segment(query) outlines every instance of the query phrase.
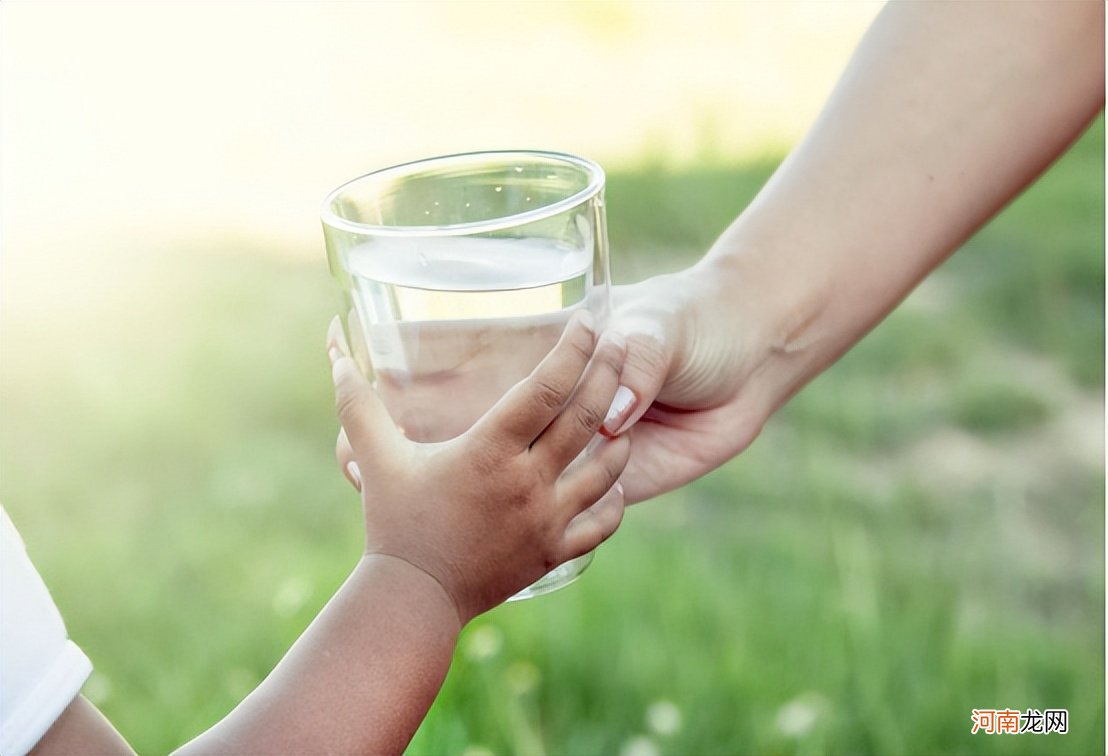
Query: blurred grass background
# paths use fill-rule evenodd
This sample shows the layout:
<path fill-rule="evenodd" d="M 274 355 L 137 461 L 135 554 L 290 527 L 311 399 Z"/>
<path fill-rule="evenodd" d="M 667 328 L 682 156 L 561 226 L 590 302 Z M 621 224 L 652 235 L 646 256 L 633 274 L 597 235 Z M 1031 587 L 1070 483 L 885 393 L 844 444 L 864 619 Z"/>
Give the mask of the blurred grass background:
<path fill-rule="evenodd" d="M 443 693 L 410 748 L 412 754 L 897 753 L 1100 753 L 1104 746 L 1104 127 L 1102 118 L 1049 173 L 935 274 L 863 343 L 797 397 L 742 457 L 679 491 L 634 508 L 579 583 L 555 595 L 496 609 L 467 628 Z M 97 670 L 85 689 L 141 753 L 164 753 L 214 722 L 261 680 L 347 574 L 361 549 L 361 513 L 330 455 L 336 429 L 322 334 L 337 302 L 318 240 L 273 251 L 272 236 L 231 227 L 199 241 L 152 221 L 136 242 L 113 246 L 105 227 L 77 228 L 89 245 L 65 241 L 68 223 L 29 226 L 7 207 L 0 300 L 0 495 L 66 617 L 71 636 L 89 653 Z M 784 152 L 739 155 L 706 128 L 681 160 L 660 143 L 611 162 L 608 201 L 615 276 L 627 282 L 695 260 L 752 197 Z M 971 708 L 1068 708 L 1070 735 L 998 737 L 970 736 Z M 590 17 L 582 28 L 621 24 L 629 5 L 607 4 L 616 20 Z M 20 191 L 7 171 L 4 201 Z"/>
<path fill-rule="evenodd" d="M 413 753 L 975 752 L 1042 753 L 1044 740 L 969 736 L 970 708 L 1069 708 L 1071 734 L 1048 740 L 1050 753 L 1098 752 L 1103 736 L 1103 121 L 1045 178 L 959 253 L 853 352 L 801 394 L 742 457 L 682 490 L 635 508 L 578 585 L 547 598 L 499 608 L 468 628 L 444 693 L 411 747 Z M 4 497 L 19 526 L 35 537 L 32 552 L 65 612 L 70 628 L 98 666 L 88 691 L 143 753 L 165 752 L 219 717 L 260 680 L 344 577 L 361 548 L 357 499 L 336 474 L 330 454 L 335 428 L 321 336 L 334 296 L 322 264 L 279 262 L 228 251 L 211 254 L 185 279 L 148 271 L 150 285 L 122 311 L 97 317 L 113 334 L 110 356 L 71 342 L 32 345 L 34 360 L 2 370 Z M 765 180 L 770 164 L 667 171 L 655 168 L 612 174 L 608 193 L 615 269 L 624 280 L 693 260 Z M 171 336 L 142 328 L 154 312 L 177 325 Z M 268 297 L 240 296 L 263 281 Z"/>

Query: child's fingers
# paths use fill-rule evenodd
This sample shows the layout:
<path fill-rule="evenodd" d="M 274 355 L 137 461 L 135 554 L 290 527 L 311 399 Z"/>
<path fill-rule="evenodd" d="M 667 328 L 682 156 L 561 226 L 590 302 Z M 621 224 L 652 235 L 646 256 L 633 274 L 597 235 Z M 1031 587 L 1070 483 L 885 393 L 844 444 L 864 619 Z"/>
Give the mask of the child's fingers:
<path fill-rule="evenodd" d="M 558 414 L 569 399 L 594 350 L 595 338 L 591 317 L 587 311 L 581 310 L 571 318 L 558 343 L 529 376 L 514 386 L 469 432 L 496 447 L 502 448 L 507 446 L 515 451 L 526 449 L 543 431 Z"/>
<path fill-rule="evenodd" d="M 576 515 L 587 508 L 612 489 L 623 472 L 629 460 L 631 443 L 629 438 L 620 437 L 615 439 L 602 439 L 597 447 L 569 469 L 556 484 L 559 513 L 567 522 Z"/>
<path fill-rule="evenodd" d="M 590 362 L 571 400 L 535 442 L 532 448 L 536 454 L 542 454 L 557 471 L 561 471 L 580 453 L 599 430 L 618 387 L 625 353 L 625 343 L 620 335 L 607 334 L 602 337 Z"/>
<path fill-rule="evenodd" d="M 592 551 L 615 532 L 622 520 L 625 507 L 622 485 L 617 482 L 600 500 L 575 516 L 567 525 L 563 538 L 563 550 L 562 557 L 566 560 L 572 559 Z"/>
<path fill-rule="evenodd" d="M 329 349 L 329 355 L 332 361 L 332 376 L 334 385 L 336 406 L 340 422 L 352 449 L 354 458 L 364 460 L 376 455 L 394 441 L 397 435 L 395 427 L 385 408 L 370 385 L 353 360 L 337 349 Z"/>

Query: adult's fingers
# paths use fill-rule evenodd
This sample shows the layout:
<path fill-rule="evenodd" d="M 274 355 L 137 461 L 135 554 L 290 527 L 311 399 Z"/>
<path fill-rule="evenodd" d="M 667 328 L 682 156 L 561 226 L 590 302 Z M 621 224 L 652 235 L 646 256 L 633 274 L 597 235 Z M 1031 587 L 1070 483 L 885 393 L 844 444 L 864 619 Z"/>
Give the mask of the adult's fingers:
<path fill-rule="evenodd" d="M 540 455 L 559 473 L 581 452 L 599 430 L 619 385 L 620 375 L 624 360 L 625 345 L 622 336 L 615 334 L 606 334 L 601 337 L 593 356 L 570 401 L 533 444 L 532 452 Z M 611 486 L 610 481 L 598 495 Z"/>
<path fill-rule="evenodd" d="M 330 360 L 333 364 L 340 356 L 350 356 L 351 352 L 342 327 L 340 316 L 335 316 L 329 323 L 326 336 L 326 346 Z"/>
<path fill-rule="evenodd" d="M 507 448 L 514 452 L 526 449 L 554 419 L 569 400 L 594 350 L 596 338 L 591 316 L 582 309 L 571 318 L 558 343 L 529 376 L 509 390 L 471 429 L 470 434 L 497 448 Z"/>
<path fill-rule="evenodd" d="M 609 491 L 594 504 L 577 515 L 567 526 L 563 537 L 562 554 L 564 560 L 575 558 L 591 551 L 612 535 L 621 523 L 624 511 L 624 496 L 622 486 L 617 481 Z"/>
<path fill-rule="evenodd" d="M 360 470 L 354 456 L 354 451 L 344 430 L 341 426 L 336 441 L 335 454 L 340 470 L 356 490 L 361 491 L 362 487 L 362 478 Z"/>
<path fill-rule="evenodd" d="M 626 467 L 630 456 L 631 441 L 628 435 L 613 439 L 601 439 L 599 444 L 568 470 L 557 483 L 557 493 L 559 510 L 567 522 L 579 513 L 592 505 L 615 485 Z"/>
<path fill-rule="evenodd" d="M 623 336 L 626 344 L 626 354 L 619 386 L 604 419 L 602 432 L 610 436 L 616 436 L 630 428 L 649 408 L 661 390 L 669 373 L 672 357 L 672 339 L 670 335 L 674 324 L 666 321 L 674 317 L 673 313 L 658 307 L 658 299 L 664 292 L 657 291 L 652 281 L 617 289 L 617 303 L 607 330 Z"/>

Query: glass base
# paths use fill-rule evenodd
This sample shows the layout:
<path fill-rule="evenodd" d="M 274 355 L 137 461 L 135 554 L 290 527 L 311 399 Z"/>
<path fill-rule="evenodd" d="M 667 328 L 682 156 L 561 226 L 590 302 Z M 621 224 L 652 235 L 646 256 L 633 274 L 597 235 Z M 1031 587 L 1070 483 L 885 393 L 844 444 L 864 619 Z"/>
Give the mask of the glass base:
<path fill-rule="evenodd" d="M 582 556 L 563 563 L 531 585 L 509 598 L 508 601 L 517 601 L 541 596 L 558 590 L 572 583 L 581 575 L 591 562 L 593 558 L 593 551 Z"/>

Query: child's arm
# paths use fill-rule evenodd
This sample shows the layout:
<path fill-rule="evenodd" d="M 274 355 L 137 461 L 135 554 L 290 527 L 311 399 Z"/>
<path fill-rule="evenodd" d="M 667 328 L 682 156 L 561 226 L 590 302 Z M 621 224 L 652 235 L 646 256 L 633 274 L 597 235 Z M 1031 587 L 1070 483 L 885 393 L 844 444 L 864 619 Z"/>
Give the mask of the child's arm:
<path fill-rule="evenodd" d="M 555 565 L 593 549 L 616 529 L 623 514 L 622 490 L 615 484 L 630 454 L 628 440 L 605 441 L 586 459 L 566 468 L 595 435 L 616 389 L 623 358 L 623 343 L 605 339 L 596 347 L 594 334 L 581 318 L 573 320 L 551 355 L 465 435 L 441 444 L 422 446 L 410 443 L 399 434 L 350 357 L 334 352 L 333 370 L 339 414 L 364 479 L 363 500 L 367 529 L 367 549 L 350 577 L 265 681 L 220 723 L 183 747 L 179 753 L 393 753 L 402 751 L 433 701 L 449 667 L 456 638 L 463 624 L 533 582 Z M 50 742 L 65 742 L 67 720 L 92 728 L 89 717 L 68 717 L 68 711 L 39 745 L 41 752 L 51 752 Z M 68 743 L 92 743 L 111 726 L 104 722 Z M 77 709 L 90 706 L 78 698 Z"/>

